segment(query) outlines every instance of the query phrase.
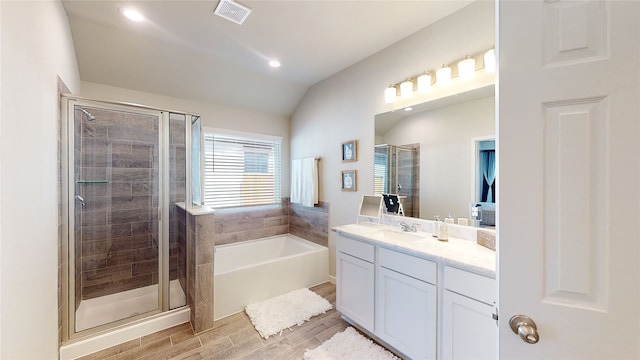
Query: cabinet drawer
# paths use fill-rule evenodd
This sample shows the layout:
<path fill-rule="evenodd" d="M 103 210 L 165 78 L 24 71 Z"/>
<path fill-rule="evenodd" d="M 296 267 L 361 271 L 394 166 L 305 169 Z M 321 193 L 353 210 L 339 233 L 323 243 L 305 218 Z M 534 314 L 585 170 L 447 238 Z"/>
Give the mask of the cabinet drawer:
<path fill-rule="evenodd" d="M 336 249 L 341 252 L 361 259 L 370 262 L 374 262 L 375 254 L 375 249 L 374 245 L 360 241 L 340 236 L 338 236 L 336 242 Z"/>
<path fill-rule="evenodd" d="M 490 305 L 494 303 L 496 294 L 495 279 L 476 274 L 470 272 L 447 266 L 445 266 L 444 273 L 444 288 L 457 293 L 477 300 Z"/>
<path fill-rule="evenodd" d="M 384 248 L 379 248 L 378 254 L 379 258 L 379 265 L 386 268 L 429 283 L 436 284 L 437 272 L 437 266 L 435 262 Z"/>

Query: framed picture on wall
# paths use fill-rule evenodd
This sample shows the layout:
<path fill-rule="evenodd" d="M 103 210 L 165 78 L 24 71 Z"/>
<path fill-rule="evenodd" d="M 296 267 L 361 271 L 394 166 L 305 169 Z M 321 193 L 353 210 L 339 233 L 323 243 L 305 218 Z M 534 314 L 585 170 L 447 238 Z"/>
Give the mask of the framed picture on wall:
<path fill-rule="evenodd" d="M 350 140 L 352 141 L 343 142 L 342 145 L 342 162 L 353 162 L 357 161 L 357 140 Z"/>
<path fill-rule="evenodd" d="M 341 187 L 342 191 L 356 191 L 357 187 L 357 171 L 355 170 L 345 170 L 341 172 Z"/>

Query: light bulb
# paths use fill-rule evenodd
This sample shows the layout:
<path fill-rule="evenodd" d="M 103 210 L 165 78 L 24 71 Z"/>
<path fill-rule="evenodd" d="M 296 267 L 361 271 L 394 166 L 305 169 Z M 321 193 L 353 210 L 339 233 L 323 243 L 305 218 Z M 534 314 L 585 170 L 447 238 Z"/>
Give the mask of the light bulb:
<path fill-rule="evenodd" d="M 407 79 L 407 80 L 401 83 L 400 86 L 400 93 L 402 98 L 408 98 L 412 97 L 413 93 L 413 82 L 409 79 Z"/>
<path fill-rule="evenodd" d="M 120 11 L 122 14 L 130 20 L 137 22 L 141 22 L 141 21 L 145 20 L 145 17 L 140 13 L 136 10 L 131 8 L 121 8 Z"/>
<path fill-rule="evenodd" d="M 465 80 L 469 80 L 473 78 L 475 74 L 475 60 L 468 56 L 466 58 L 458 63 L 458 75 L 460 79 Z"/>
<path fill-rule="evenodd" d="M 394 103 L 396 98 L 397 89 L 396 88 L 394 85 L 391 85 L 387 88 L 386 88 L 384 93 L 385 97 L 385 103 Z"/>
<path fill-rule="evenodd" d="M 451 69 L 448 65 L 443 65 L 440 69 L 436 71 L 436 85 L 440 87 L 442 87 L 449 86 L 451 82 Z"/>
<path fill-rule="evenodd" d="M 430 73 L 425 73 L 417 78 L 417 83 L 418 93 L 424 93 L 430 90 L 432 78 Z"/>
<path fill-rule="evenodd" d="M 496 70 L 496 66 L 495 49 L 491 49 L 484 54 L 484 69 L 486 73 L 494 73 Z"/>

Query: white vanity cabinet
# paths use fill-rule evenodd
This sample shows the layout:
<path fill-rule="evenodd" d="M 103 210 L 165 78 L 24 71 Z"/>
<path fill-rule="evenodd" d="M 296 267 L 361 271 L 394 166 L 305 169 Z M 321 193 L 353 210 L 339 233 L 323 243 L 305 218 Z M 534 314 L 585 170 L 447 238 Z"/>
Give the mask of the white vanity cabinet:
<path fill-rule="evenodd" d="M 437 321 L 437 264 L 431 261 L 391 250 L 378 246 L 377 276 L 376 281 L 376 300 L 375 333 L 379 338 L 400 351 L 412 359 L 436 359 Z"/>
<path fill-rule="evenodd" d="M 452 267 L 444 266 L 444 273 L 442 303 L 441 354 L 442 359 L 497 359 L 497 342 L 498 330 L 496 322 L 493 318 L 495 295 L 495 279 L 490 278 Z"/>
<path fill-rule="evenodd" d="M 490 261 L 494 261 L 494 254 L 470 241 L 452 239 L 447 243 L 431 242 L 426 250 L 423 242 L 413 248 L 389 239 L 376 238 L 368 227 L 360 233 L 338 232 L 336 239 L 336 307 L 348 320 L 368 332 L 372 336 L 411 359 L 497 359 L 497 325 L 493 317 L 496 292 L 495 278 L 484 276 L 491 274 Z M 461 262 L 456 256 L 458 252 L 466 255 L 471 262 Z M 478 273 L 469 271 L 476 268 Z"/>
<path fill-rule="evenodd" d="M 375 255 L 375 245 L 344 237 L 338 235 L 336 243 L 336 306 L 337 310 L 370 332 L 374 332 L 375 269 L 374 265 Z"/>

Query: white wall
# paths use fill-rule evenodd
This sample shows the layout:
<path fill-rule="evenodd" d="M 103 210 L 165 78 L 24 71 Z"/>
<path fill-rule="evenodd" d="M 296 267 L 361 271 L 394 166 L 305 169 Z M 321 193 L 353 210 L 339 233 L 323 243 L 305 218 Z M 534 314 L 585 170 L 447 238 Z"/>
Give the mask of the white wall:
<path fill-rule="evenodd" d="M 1 257 L 0 310 L 1 348 L 0 359 L 56 359 L 58 352 L 58 309 L 57 305 L 58 243 L 57 145 L 59 112 L 58 87 L 58 75 L 73 92 L 79 88 L 79 74 L 66 14 L 60 1 L 0 1 L 1 82 L 0 141 L 0 248 Z"/>
<path fill-rule="evenodd" d="M 133 103 L 152 107 L 160 109 L 185 112 L 191 112 L 202 116 L 202 126 L 278 136 L 283 137 L 282 150 L 283 165 L 282 174 L 284 180 L 289 179 L 289 120 L 285 118 L 232 108 L 220 105 L 211 104 L 143 92 L 83 81 L 81 87 L 80 95 L 91 99 Z M 288 195 L 290 186 L 289 181 L 283 181 L 282 194 Z"/>
<path fill-rule="evenodd" d="M 305 96 L 291 119 L 291 159 L 312 156 L 321 156 L 320 200 L 330 202 L 329 227 L 355 222 L 361 195 L 373 193 L 373 169 L 374 115 L 390 110 L 384 102 L 383 90 L 391 83 L 397 83 L 409 76 L 414 76 L 428 70 L 437 69 L 444 63 L 462 59 L 465 55 L 478 53 L 494 46 L 494 4 L 490 1 L 479 1 L 424 29 L 312 87 Z M 359 140 L 358 161 L 354 163 L 341 163 L 340 143 L 353 139 Z M 340 170 L 354 169 L 358 171 L 357 192 L 341 192 L 340 187 Z M 330 232 L 329 244 L 332 256 L 334 252 L 335 234 Z M 330 267 L 333 275 L 335 269 L 335 259 L 332 257 Z"/>
<path fill-rule="evenodd" d="M 494 96 L 484 98 L 419 113 L 405 118 L 381 137 L 381 142 L 396 145 L 420 143 L 420 218 L 431 219 L 437 214 L 443 220 L 450 212 L 453 218 L 467 217 L 468 203 L 475 201 L 474 181 L 475 177 L 475 158 L 472 145 L 477 137 L 495 136 L 495 117 Z"/>

